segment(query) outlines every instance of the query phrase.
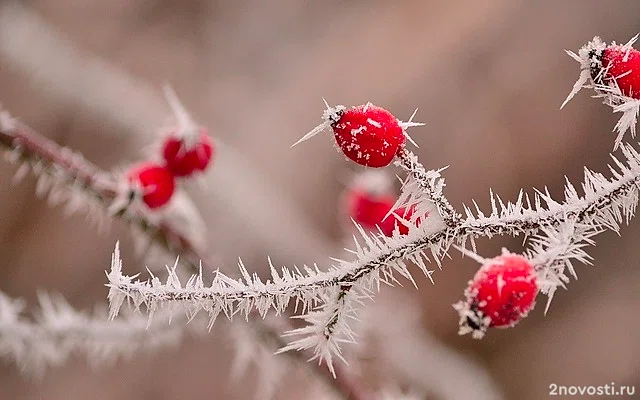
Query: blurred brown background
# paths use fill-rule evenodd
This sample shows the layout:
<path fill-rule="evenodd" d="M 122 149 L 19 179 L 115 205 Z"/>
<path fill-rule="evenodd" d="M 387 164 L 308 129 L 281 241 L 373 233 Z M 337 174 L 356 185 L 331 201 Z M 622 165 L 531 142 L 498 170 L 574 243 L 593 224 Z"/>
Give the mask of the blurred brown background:
<path fill-rule="evenodd" d="M 333 104 L 356 104 L 371 100 L 406 120 L 416 106 L 424 126 L 410 131 L 421 148 L 416 152 L 429 169 L 447 165 L 447 194 L 455 206 L 474 198 L 487 207 L 489 186 L 506 199 L 515 200 L 519 188 L 548 187 L 560 195 L 564 176 L 580 183 L 583 165 L 604 172 L 615 136 L 610 132 L 616 120 L 609 109 L 582 93 L 561 112 L 557 110 L 577 77 L 579 67 L 562 50 L 578 48 L 596 35 L 623 43 L 640 30 L 640 4 L 636 1 L 534 1 L 512 0 L 468 1 L 228 1 L 201 0 L 167 1 L 139 0 L 117 1 L 44 0 L 22 2 L 29 16 L 0 2 L 0 101 L 11 113 L 57 141 L 79 151 L 99 165 L 109 169 L 135 160 L 169 113 L 161 98 L 160 86 L 169 81 L 192 113 L 237 154 L 231 159 L 221 153 L 208 191 L 193 191 L 209 229 L 207 240 L 225 270 L 232 270 L 239 255 L 251 269 L 264 270 L 268 254 L 281 264 L 321 261 L 340 253 L 341 227 L 336 208 L 342 184 L 352 167 L 337 154 L 325 136 L 290 150 L 290 144 L 319 122 L 323 97 Z M 482 342 L 456 335 L 457 318 L 451 307 L 478 266 L 457 257 L 434 275 L 435 287 L 420 276 L 420 290 L 402 289 L 420 301 L 423 325 L 441 340 L 484 366 L 508 399 L 546 399 L 550 385 L 599 385 L 610 383 L 640 385 L 639 305 L 638 220 L 618 236 L 604 233 L 590 252 L 595 258 L 594 267 L 579 266 L 579 280 L 557 295 L 546 318 L 541 307 L 514 329 L 491 332 Z M 116 222 L 107 236 L 99 236 L 81 214 L 70 217 L 34 198 L 33 178 L 16 186 L 9 184 L 16 167 L 0 162 L 0 250 L 0 290 L 33 301 L 37 288 L 62 292 L 73 304 L 83 308 L 105 301 L 104 275 L 115 240 L 121 239 L 130 261 L 142 267 L 145 261 L 133 259 L 127 231 Z M 253 397 L 254 376 L 238 384 L 228 382 L 228 364 L 232 353 L 216 328 L 209 338 L 188 341 L 183 346 L 100 371 L 91 371 L 82 360 L 52 371 L 39 384 L 20 376 L 11 365 L 0 368 L 0 399 L 244 399 Z M 479 253 L 491 257 L 502 245 L 518 251 L 520 242 L 497 239 L 481 242 Z M 52 29 L 68 38 L 76 53 L 51 45 Z M 239 180 L 235 164 L 239 159 L 262 186 L 251 186 L 251 180 Z M 307 398 L 281 391 L 277 398 Z"/>

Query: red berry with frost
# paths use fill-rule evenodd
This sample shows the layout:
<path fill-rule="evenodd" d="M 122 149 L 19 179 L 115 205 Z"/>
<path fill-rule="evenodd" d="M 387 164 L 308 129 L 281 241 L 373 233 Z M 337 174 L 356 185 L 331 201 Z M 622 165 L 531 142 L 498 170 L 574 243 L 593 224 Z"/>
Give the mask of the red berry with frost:
<path fill-rule="evenodd" d="M 578 53 L 568 52 L 569 55 L 581 64 L 581 75 L 565 101 L 563 106 L 591 79 L 596 91 L 610 97 L 609 102 L 613 104 L 619 104 L 621 100 L 617 96 L 622 95 L 640 100 L 640 52 L 632 47 L 637 37 L 622 46 L 615 43 L 608 45 L 598 37 L 594 38 L 580 49 Z"/>
<path fill-rule="evenodd" d="M 389 165 L 394 158 L 398 150 L 404 146 L 406 140 L 404 132 L 399 120 L 395 116 L 385 109 L 369 103 L 354 107 L 342 111 L 336 115 L 337 119 L 333 120 L 331 124 L 337 145 L 348 158 L 359 164 L 370 167 L 383 167 Z"/>
<path fill-rule="evenodd" d="M 614 129 L 618 133 L 614 146 L 614 150 L 619 147 L 626 131 L 631 130 L 632 136 L 635 136 L 637 116 L 640 111 L 640 63 L 640 52 L 632 47 L 640 36 L 636 35 L 624 45 L 619 45 L 614 42 L 608 45 L 600 38 L 596 36 L 576 53 L 567 51 L 570 56 L 580 63 L 581 72 L 571 91 L 563 103 L 561 109 L 584 87 L 593 88 L 599 97 L 603 99 L 603 103 L 614 108 L 614 112 L 618 112 L 622 114 Z"/>
<path fill-rule="evenodd" d="M 169 202 L 175 190 L 175 179 L 173 174 L 167 167 L 151 163 L 143 163 L 130 170 L 127 174 L 128 181 L 132 184 L 142 197 L 143 202 L 151 209 L 155 209 L 163 206 Z"/>
<path fill-rule="evenodd" d="M 612 45 L 603 49 L 598 53 L 595 49 L 591 53 L 592 62 L 590 69 L 591 76 L 597 84 L 604 85 L 611 87 L 618 87 L 624 96 L 640 99 L 640 52 L 630 46 Z"/>
<path fill-rule="evenodd" d="M 382 226 L 384 218 L 392 209 L 396 202 L 397 197 L 393 188 L 393 180 L 391 175 L 387 171 L 378 169 L 367 169 L 355 175 L 345 191 L 343 199 L 343 209 L 347 215 L 357 223 L 364 228 L 377 231 L 377 226 Z"/>
<path fill-rule="evenodd" d="M 370 229 L 374 229 L 376 225 L 381 224 L 385 215 L 391 210 L 396 200 L 392 195 L 378 195 L 359 190 L 353 190 L 346 194 L 346 212 L 353 220 L 365 228 Z"/>
<path fill-rule="evenodd" d="M 167 167 L 175 176 L 180 177 L 190 176 L 196 172 L 201 172 L 205 170 L 211 161 L 214 151 L 213 143 L 205 128 L 201 128 L 197 134 L 182 135 L 172 134 L 165 140 L 163 148 L 163 154 Z"/>
<path fill-rule="evenodd" d="M 460 314 L 460 334 L 471 333 L 476 338 L 481 338 L 489 327 L 512 327 L 523 318 L 533 309 L 538 290 L 536 273 L 532 263 L 520 255 L 505 252 L 501 255 L 485 261 L 470 283 L 465 292 L 465 300 L 453 305 Z"/>

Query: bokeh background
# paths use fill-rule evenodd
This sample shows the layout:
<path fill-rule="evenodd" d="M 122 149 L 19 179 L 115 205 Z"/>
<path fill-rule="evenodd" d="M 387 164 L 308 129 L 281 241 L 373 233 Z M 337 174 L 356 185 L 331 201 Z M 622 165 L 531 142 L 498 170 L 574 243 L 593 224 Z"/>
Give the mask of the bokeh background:
<path fill-rule="evenodd" d="M 323 97 L 333 104 L 377 103 L 406 120 L 418 106 L 417 119 L 427 124 L 410 132 L 420 146 L 416 151 L 428 169 L 451 165 L 445 174 L 449 199 L 457 206 L 473 198 L 487 208 L 489 187 L 506 199 L 515 200 L 519 188 L 547 187 L 559 196 L 565 175 L 578 184 L 584 165 L 604 173 L 613 144 L 615 118 L 609 109 L 582 92 L 562 112 L 557 110 L 577 77 L 579 67 L 562 49 L 576 49 L 598 34 L 606 41 L 625 42 L 640 30 L 640 3 L 634 0 L 610 2 L 585 0 L 395 1 L 294 1 L 136 0 L 118 1 L 44 0 L 0 3 L 0 100 L 6 109 L 47 136 L 84 154 L 88 159 L 104 168 L 116 168 L 138 159 L 170 115 L 160 88 L 170 82 L 193 115 L 224 143 L 206 189 L 190 188 L 208 226 L 206 241 L 222 269 L 232 271 L 239 255 L 252 270 L 264 271 L 268 254 L 279 264 L 328 262 L 328 256 L 340 254 L 345 233 L 337 204 L 345 181 L 354 168 L 339 155 L 325 136 L 291 149 L 290 145 L 319 121 Z M 419 306 L 411 309 L 430 338 L 480 365 L 507 399 L 546 399 L 551 385 L 640 385 L 640 321 L 638 222 L 634 221 L 621 234 L 602 234 L 591 251 L 595 266 L 579 266 L 579 279 L 557 295 L 546 317 L 542 306 L 514 329 L 493 331 L 482 341 L 457 336 L 457 317 L 452 309 L 478 265 L 455 257 L 434 275 L 436 286 L 418 276 L 419 289 L 398 289 Z M 81 214 L 69 216 L 34 197 L 35 179 L 12 186 L 13 165 L 0 164 L 0 290 L 33 303 L 37 289 L 60 292 L 79 309 L 105 302 L 104 276 L 115 241 L 120 238 L 130 269 L 142 268 L 146 261 L 134 257 L 128 230 L 116 221 L 107 235 L 98 235 Z M 248 399 L 254 396 L 256 373 L 249 373 L 236 384 L 227 378 L 233 351 L 219 328 L 209 335 L 188 340 L 181 346 L 93 372 L 81 358 L 50 372 L 39 382 L 23 377 L 7 362 L 0 369 L 0 399 Z M 276 398 L 321 398 L 305 390 L 305 379 L 292 375 L 288 386 L 277 391 Z M 497 239 L 479 242 L 479 254 L 492 257 L 503 245 L 518 251 L 520 240 Z M 438 386 L 411 367 L 421 389 Z M 376 345 L 392 350 L 404 338 L 400 335 Z M 375 373 L 393 376 L 382 364 Z M 433 391 L 424 398 L 443 398 Z M 438 369 L 437 358 L 427 367 Z"/>

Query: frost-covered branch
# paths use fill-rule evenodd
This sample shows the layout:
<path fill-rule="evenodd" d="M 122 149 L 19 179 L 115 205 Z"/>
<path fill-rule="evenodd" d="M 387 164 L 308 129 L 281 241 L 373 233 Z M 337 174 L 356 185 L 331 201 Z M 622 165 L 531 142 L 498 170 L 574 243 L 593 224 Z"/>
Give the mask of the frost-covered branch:
<path fill-rule="evenodd" d="M 85 207 L 91 216 L 97 216 L 100 224 L 104 225 L 108 218 L 108 210 L 123 191 L 123 187 L 115 175 L 103 171 L 78 154 L 39 134 L 23 123 L 13 118 L 5 111 L 0 111 L 0 144 L 7 149 L 6 154 L 8 160 L 19 165 L 15 179 L 20 179 L 31 171 L 38 178 L 37 193 L 43 197 L 48 191 L 50 200 L 55 204 L 66 201 L 66 208 L 69 213 Z M 193 249 L 192 239 L 177 231 L 168 222 L 161 220 L 154 220 L 143 214 L 131 212 L 125 208 L 120 208 L 116 214 L 133 228 L 141 231 L 172 253 L 177 253 L 185 260 L 197 266 L 200 259 Z"/>
<path fill-rule="evenodd" d="M 439 215 L 443 220 L 446 226 L 451 227 L 455 227 L 461 222 L 462 218 L 455 210 L 444 195 L 442 190 L 445 186 L 444 181 L 440 176 L 439 171 L 427 171 L 414 154 L 405 148 L 398 151 L 396 165 L 400 166 L 408 174 L 412 177 L 415 183 L 434 204 L 437 209 Z M 411 203 L 411 201 L 404 200 L 405 203 Z M 414 191 L 410 191 L 405 190 L 406 194 Z"/>
<path fill-rule="evenodd" d="M 5 156 L 7 160 L 19 166 L 13 180 L 18 182 L 31 171 L 38 179 L 35 193 L 40 196 L 48 195 L 50 203 L 57 204 L 66 201 L 66 212 L 71 213 L 83 208 L 88 212 L 89 216 L 95 217 L 99 225 L 103 227 L 106 216 L 106 208 L 99 205 L 114 198 L 117 192 L 117 184 L 113 177 L 101 171 L 78 154 L 32 131 L 29 127 L 14 119 L 6 111 L 0 110 L 0 145 L 6 149 Z"/>
<path fill-rule="evenodd" d="M 107 321 L 106 312 L 97 312 L 92 315 L 78 312 L 71 307 L 61 296 L 38 295 L 39 308 L 29 319 L 24 312 L 24 304 L 21 300 L 13 299 L 0 292 L 0 355 L 16 363 L 21 370 L 33 375 L 40 376 L 46 368 L 63 364 L 73 355 L 84 355 L 91 366 L 100 366 L 113 362 L 119 358 L 129 358 L 136 352 L 143 350 L 153 350 L 179 343 L 186 330 L 181 324 L 168 325 L 160 318 L 150 323 L 144 316 L 129 314 L 112 321 Z"/>
<path fill-rule="evenodd" d="M 311 324 L 294 332 L 304 336 L 291 344 L 286 349 L 299 349 L 314 348 L 316 356 L 331 364 L 333 355 L 339 355 L 341 342 L 352 340 L 352 333 L 345 317 L 352 315 L 363 298 L 370 297 L 380 282 L 393 282 L 394 271 L 411 280 L 407 262 L 415 263 L 429 278 L 432 273 L 427 267 L 428 251 L 438 262 L 453 243 L 463 244 L 476 237 L 502 235 L 534 234 L 544 227 L 554 227 L 571 220 L 597 228 L 619 229 L 620 220 L 628 221 L 637 202 L 638 183 L 640 176 L 640 155 L 629 144 L 622 147 L 626 164 L 613 157 L 617 169 L 611 168 L 612 179 L 607 179 L 601 174 L 586 170 L 582 197 L 568 182 L 563 203 L 552 199 L 548 192 L 539 192 L 531 199 L 521 193 L 515 203 L 505 203 L 497 196 L 491 195 L 491 214 L 485 215 L 476 205 L 476 212 L 465 206 L 466 218 L 451 228 L 439 223 L 425 223 L 411 229 L 406 236 L 395 235 L 389 238 L 361 231 L 363 245 L 356 239 L 355 261 L 339 260 L 332 268 L 325 272 L 310 268 L 283 269 L 279 272 L 272 266 L 271 280 L 264 282 L 255 275 L 251 276 L 241 263 L 240 270 L 244 278 L 236 281 L 216 271 L 212 286 L 204 286 L 201 275 L 195 276 L 184 285 L 178 281 L 174 270 L 170 270 L 170 277 L 166 284 L 157 279 L 146 282 L 137 281 L 121 274 L 119 256 L 115 257 L 109 279 L 112 316 L 116 315 L 123 301 L 130 297 L 136 305 L 144 303 L 154 309 L 178 302 L 188 305 L 193 311 L 204 310 L 209 313 L 211 323 L 223 311 L 229 318 L 239 312 L 247 314 L 255 307 L 263 316 L 271 307 L 281 314 L 292 298 L 300 303 L 307 312 L 304 316 Z M 419 197 L 420 193 L 405 195 Z"/>

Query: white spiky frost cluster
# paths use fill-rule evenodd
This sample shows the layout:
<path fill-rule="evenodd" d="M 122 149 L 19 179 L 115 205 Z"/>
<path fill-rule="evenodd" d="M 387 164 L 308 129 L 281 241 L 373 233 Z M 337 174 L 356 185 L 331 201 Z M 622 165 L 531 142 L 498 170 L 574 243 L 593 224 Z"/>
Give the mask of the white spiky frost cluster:
<path fill-rule="evenodd" d="M 38 294 L 39 310 L 29 317 L 24 313 L 25 305 L 22 300 L 10 298 L 0 291 L 0 356 L 16 363 L 21 370 L 33 376 L 41 376 L 47 367 L 59 366 L 75 355 L 85 356 L 89 364 L 94 367 L 102 366 L 113 362 L 120 358 L 129 358 L 134 354 L 143 350 L 153 350 L 179 343 L 185 331 L 183 326 L 175 325 L 169 326 L 160 319 L 152 324 L 148 324 L 147 318 L 130 312 L 114 321 L 108 321 L 105 309 L 91 314 L 81 313 L 72 308 L 61 296 Z"/>

